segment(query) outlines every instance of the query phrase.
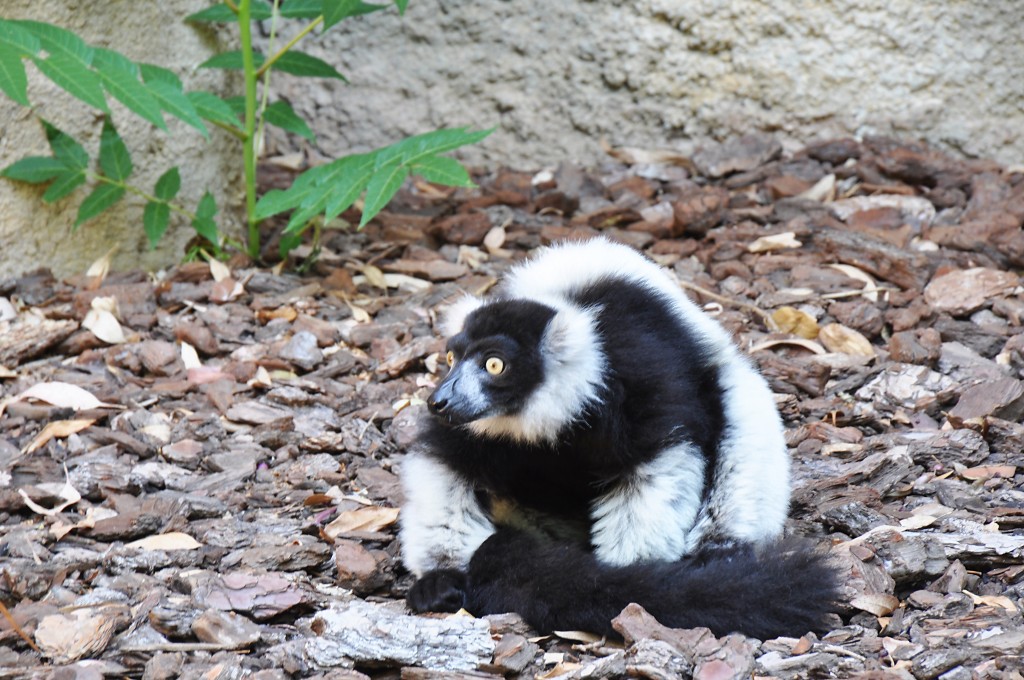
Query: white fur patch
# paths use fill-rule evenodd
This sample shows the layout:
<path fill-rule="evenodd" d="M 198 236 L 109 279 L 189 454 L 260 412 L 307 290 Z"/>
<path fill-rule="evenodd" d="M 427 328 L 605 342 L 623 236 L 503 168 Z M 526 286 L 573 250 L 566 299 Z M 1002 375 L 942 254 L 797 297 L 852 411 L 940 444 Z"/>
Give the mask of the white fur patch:
<path fill-rule="evenodd" d="M 705 461 L 702 453 L 691 444 L 681 444 L 662 451 L 653 460 L 640 466 L 614 490 L 596 500 L 592 508 L 592 540 L 597 558 L 607 564 L 617 566 L 652 560 L 675 560 L 692 551 L 696 545 L 689 536 L 700 510 Z"/>
<path fill-rule="evenodd" d="M 549 323 L 541 342 L 541 351 L 544 362 L 544 379 L 522 412 L 513 416 L 499 416 L 480 419 L 470 424 L 471 429 L 478 434 L 491 437 L 506 437 L 531 443 L 554 442 L 562 430 L 580 417 L 587 405 L 599 398 L 605 365 L 605 359 L 599 343 L 592 312 L 569 306 L 562 302 L 548 300 L 545 304 L 550 304 L 558 310 Z"/>
<path fill-rule="evenodd" d="M 474 311 L 484 304 L 484 300 L 470 295 L 464 295 L 443 310 L 441 314 L 440 331 L 443 337 L 449 338 L 459 333 L 463 330 L 466 318 Z"/>
<path fill-rule="evenodd" d="M 400 517 L 400 535 L 403 564 L 418 577 L 433 569 L 444 568 L 464 569 L 475 551 L 495 530 L 477 501 L 474 491 L 447 467 L 433 459 L 422 454 L 410 453 L 402 461 L 401 476 L 405 497 Z"/>

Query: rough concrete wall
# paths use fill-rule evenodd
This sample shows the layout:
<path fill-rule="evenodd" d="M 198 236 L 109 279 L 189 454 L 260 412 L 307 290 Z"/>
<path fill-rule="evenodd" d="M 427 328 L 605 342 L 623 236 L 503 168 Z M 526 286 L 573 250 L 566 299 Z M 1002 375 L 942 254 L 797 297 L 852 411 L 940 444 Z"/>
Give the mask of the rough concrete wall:
<path fill-rule="evenodd" d="M 44 189 L 0 178 L 0 275 L 15 274 L 48 265 L 59 275 L 79 273 L 117 244 L 113 267 L 155 269 L 179 261 L 194 230 L 182 219 L 173 215 L 170 228 L 157 250 L 150 250 L 142 226 L 143 203 L 129 195 L 115 207 L 72 231 L 79 204 L 90 190 L 84 186 L 56 204 L 44 205 L 40 199 Z M 75 0 L 4 0 L 0 5 L 0 17 L 41 20 L 75 31 L 90 44 L 113 48 L 136 60 L 147 61 L 172 69 L 181 76 L 187 88 L 224 92 L 225 73 L 214 71 L 193 72 L 195 67 L 218 50 L 219 35 L 184 24 L 181 17 L 210 5 L 206 0 L 166 0 L 158 3 L 100 2 L 84 4 Z M 159 175 L 174 164 L 181 168 L 182 186 L 178 201 L 192 209 L 207 188 L 214 192 L 223 215 L 237 216 L 241 178 L 240 146 L 225 133 L 211 126 L 211 143 L 176 119 L 167 118 L 170 135 L 135 116 L 108 95 L 114 121 L 133 158 L 135 170 L 129 182 L 150 191 Z M 36 114 L 80 140 L 95 159 L 102 121 L 94 110 L 60 90 L 30 66 L 29 98 Z M 0 95 L 0 168 L 28 155 L 50 155 L 42 129 L 31 111 Z"/>
<path fill-rule="evenodd" d="M 321 148 L 329 157 L 384 144 L 406 135 L 450 125 L 497 126 L 499 131 L 463 158 L 532 167 L 568 159 L 591 163 L 603 157 L 597 140 L 604 135 L 612 144 L 690 150 L 698 144 L 756 130 L 769 131 L 790 142 L 856 133 L 880 133 L 922 138 L 943 148 L 1013 163 L 1024 161 L 1024 42 L 1024 2 L 1017 0 L 968 1 L 864 0 L 648 0 L 531 2 L 527 0 L 413 0 L 404 19 L 387 12 L 351 20 L 327 33 L 311 51 L 340 66 L 352 84 L 278 80 L 298 108 L 314 121 Z"/>

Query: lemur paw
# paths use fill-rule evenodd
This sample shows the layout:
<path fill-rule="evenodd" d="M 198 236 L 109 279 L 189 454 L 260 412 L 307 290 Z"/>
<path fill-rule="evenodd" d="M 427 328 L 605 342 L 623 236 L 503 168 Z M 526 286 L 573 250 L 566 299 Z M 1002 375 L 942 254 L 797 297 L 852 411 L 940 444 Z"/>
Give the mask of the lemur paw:
<path fill-rule="evenodd" d="M 466 577 L 464 573 L 451 569 L 429 571 L 414 583 L 408 592 L 406 598 L 409 607 L 417 613 L 426 612 L 455 612 L 464 607 L 466 596 Z"/>

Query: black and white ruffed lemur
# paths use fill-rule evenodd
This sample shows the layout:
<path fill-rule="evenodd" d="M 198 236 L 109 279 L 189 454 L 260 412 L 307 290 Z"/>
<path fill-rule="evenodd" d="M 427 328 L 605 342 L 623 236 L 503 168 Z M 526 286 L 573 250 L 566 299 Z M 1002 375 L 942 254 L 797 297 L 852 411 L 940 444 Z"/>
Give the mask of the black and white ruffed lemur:
<path fill-rule="evenodd" d="M 427 400 L 432 415 L 423 423 L 420 440 L 401 467 L 405 496 L 400 533 L 404 563 L 417 578 L 406 599 L 414 611 L 455 611 L 463 607 L 476 615 L 516 611 L 538 630 L 586 630 L 613 635 L 610 622 L 629 602 L 638 602 L 666 626 L 706 626 L 717 634 L 739 632 L 764 639 L 825 629 L 836 598 L 836 575 L 823 553 L 781 538 L 790 496 L 788 452 L 771 390 L 721 326 L 692 303 L 664 270 L 632 248 L 597 239 L 549 248 L 511 271 L 495 295 L 484 300 L 468 296 L 454 305 L 446 319 L 448 373 Z"/>

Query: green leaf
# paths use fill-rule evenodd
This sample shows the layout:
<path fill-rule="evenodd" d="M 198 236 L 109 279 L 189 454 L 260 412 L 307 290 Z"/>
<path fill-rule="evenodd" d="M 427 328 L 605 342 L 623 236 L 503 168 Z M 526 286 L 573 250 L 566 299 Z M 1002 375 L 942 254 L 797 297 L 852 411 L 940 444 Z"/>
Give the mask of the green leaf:
<path fill-rule="evenodd" d="M 22 159 L 3 169 L 0 176 L 13 180 L 35 184 L 44 183 L 52 180 L 68 171 L 68 166 L 58 158 L 36 156 Z"/>
<path fill-rule="evenodd" d="M 394 0 L 394 3 L 398 10 L 401 15 L 405 13 L 409 0 Z"/>
<path fill-rule="evenodd" d="M 359 224 L 360 229 L 364 226 L 385 207 L 397 192 L 410 173 L 409 168 L 399 162 L 393 162 L 376 171 L 367 186 L 362 217 Z"/>
<path fill-rule="evenodd" d="M 346 78 L 329 64 L 318 58 L 299 51 L 289 51 L 282 55 L 273 65 L 273 69 L 298 76 L 336 78 L 348 83 Z"/>
<path fill-rule="evenodd" d="M 179 77 L 171 70 L 156 65 L 145 63 L 138 64 L 144 82 L 148 85 L 157 82 L 161 82 L 169 84 L 175 87 L 179 90 L 183 90 L 183 84 Z"/>
<path fill-rule="evenodd" d="M 94 67 L 105 89 L 130 110 L 159 128 L 166 130 L 166 124 L 162 116 L 160 105 L 147 87 L 138 80 L 138 67 L 124 56 L 109 50 L 97 49 L 94 59 Z"/>
<path fill-rule="evenodd" d="M 88 154 L 82 146 L 70 136 L 54 126 L 43 120 L 43 127 L 50 147 L 55 157 L 65 163 L 67 167 L 77 170 L 83 170 L 88 166 L 89 160 Z"/>
<path fill-rule="evenodd" d="M 108 119 L 104 121 L 100 142 L 99 165 L 105 176 L 118 181 L 124 181 L 134 170 L 129 152 L 124 142 Z"/>
<path fill-rule="evenodd" d="M 237 20 L 237 14 L 226 4 L 219 4 L 187 16 L 184 20 L 194 22 L 232 22 Z"/>
<path fill-rule="evenodd" d="M 199 65 L 198 68 L 214 68 L 234 70 L 239 70 L 243 69 L 243 56 L 241 50 L 234 50 L 221 53 L 214 56 Z M 265 59 L 263 54 L 254 50 L 253 55 L 254 65 L 257 69 L 262 65 Z"/>
<path fill-rule="evenodd" d="M 28 30 L 12 22 L 0 19 L 0 44 L 5 44 L 10 46 L 19 56 L 28 57 L 35 56 L 39 52 L 41 45 L 39 39 Z"/>
<path fill-rule="evenodd" d="M 411 166 L 412 173 L 421 176 L 427 181 L 448 186 L 475 187 L 465 168 L 457 161 L 449 157 L 431 156 L 417 162 Z"/>
<path fill-rule="evenodd" d="M 155 248 L 158 243 L 168 228 L 170 215 L 170 207 L 165 203 L 149 201 L 144 208 L 143 217 L 143 224 L 145 232 L 151 248 Z"/>
<path fill-rule="evenodd" d="M 33 60 L 39 70 L 56 84 L 77 98 L 90 105 L 105 112 L 109 111 L 103 92 L 99 76 L 88 68 L 82 61 L 66 53 L 60 52 L 55 52 L 45 59 L 34 58 Z"/>
<path fill-rule="evenodd" d="M 302 236 L 298 234 L 288 234 L 286 233 L 281 236 L 278 249 L 280 257 L 283 259 L 287 257 L 290 252 L 302 244 Z"/>
<path fill-rule="evenodd" d="M 280 16 L 287 18 L 315 18 L 321 14 L 321 0 L 289 0 L 280 7 Z M 237 14 L 226 4 L 220 4 L 185 17 L 187 21 L 200 22 L 237 22 Z M 272 8 L 270 4 L 257 0 L 253 0 L 251 8 L 251 16 L 253 20 L 262 20 L 272 18 Z"/>
<path fill-rule="evenodd" d="M 180 189 L 181 183 L 179 169 L 175 166 L 163 173 L 156 183 L 154 190 L 154 195 L 161 200 L 168 201 L 175 197 Z"/>
<path fill-rule="evenodd" d="M 39 41 L 43 49 L 53 55 L 58 53 L 71 57 L 80 62 L 86 67 L 91 66 L 94 50 L 75 34 L 67 30 L 48 23 L 23 20 L 21 21 L 10 22 L 34 35 Z"/>
<path fill-rule="evenodd" d="M 324 23 L 325 30 L 338 23 L 346 18 L 370 13 L 385 9 L 388 5 L 367 3 L 360 0 L 322 0 Z"/>
<path fill-rule="evenodd" d="M 79 208 L 74 227 L 78 227 L 83 223 L 97 216 L 118 202 L 125 195 L 125 188 L 107 183 L 101 183 L 85 198 Z"/>
<path fill-rule="evenodd" d="M 239 119 L 226 102 L 215 95 L 204 91 L 191 91 L 186 94 L 187 99 L 191 102 L 200 116 L 209 121 L 232 126 L 237 128 L 239 124 Z"/>
<path fill-rule="evenodd" d="M 213 218 L 217 212 L 216 202 L 212 194 L 208 190 L 199 202 L 192 224 L 197 233 L 215 245 L 219 245 L 219 236 L 216 224 Z"/>
<path fill-rule="evenodd" d="M 53 183 L 48 187 L 42 198 L 45 203 L 52 203 L 65 197 L 86 181 L 86 172 L 82 169 L 73 169 L 57 177 Z"/>
<path fill-rule="evenodd" d="M 162 109 L 182 121 L 200 131 L 204 137 L 209 138 L 209 133 L 199 113 L 196 108 L 179 86 L 163 80 L 155 80 L 146 83 L 146 87 Z"/>
<path fill-rule="evenodd" d="M 27 77 L 21 57 L 13 46 L 6 43 L 0 42 L 0 91 L 16 102 L 25 106 L 30 105 L 27 95 Z"/>
<path fill-rule="evenodd" d="M 278 127 L 312 141 L 315 139 L 315 135 L 306 123 L 296 114 L 288 103 L 282 100 L 279 100 L 267 106 L 264 113 L 267 122 Z"/>

